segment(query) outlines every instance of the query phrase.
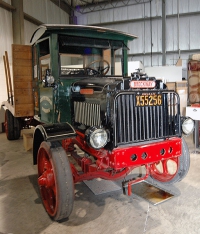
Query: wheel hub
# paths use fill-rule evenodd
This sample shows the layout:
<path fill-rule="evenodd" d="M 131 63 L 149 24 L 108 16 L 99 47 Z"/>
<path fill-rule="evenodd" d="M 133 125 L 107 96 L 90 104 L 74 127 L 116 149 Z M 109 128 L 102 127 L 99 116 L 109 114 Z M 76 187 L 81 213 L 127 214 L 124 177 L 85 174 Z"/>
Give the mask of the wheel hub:
<path fill-rule="evenodd" d="M 53 187 L 55 183 L 54 179 L 54 175 L 52 169 L 47 169 L 49 170 L 45 170 L 42 175 L 38 178 L 38 183 L 40 186 L 44 186 L 48 188 L 52 187 L 52 185 Z"/>

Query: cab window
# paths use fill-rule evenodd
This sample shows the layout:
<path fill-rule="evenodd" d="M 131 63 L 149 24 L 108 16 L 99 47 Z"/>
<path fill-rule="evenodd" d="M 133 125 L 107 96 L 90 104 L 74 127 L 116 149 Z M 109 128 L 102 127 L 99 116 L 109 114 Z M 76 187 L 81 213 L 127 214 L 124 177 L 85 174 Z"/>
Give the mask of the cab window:
<path fill-rule="evenodd" d="M 60 67 L 60 76 L 85 76 L 92 75 L 96 76 L 101 75 L 105 76 L 116 75 L 121 75 L 122 73 L 120 69 L 116 69 L 116 60 L 115 56 L 117 51 L 122 51 L 122 42 L 117 42 L 106 40 L 93 39 L 72 37 L 64 36 L 59 37 L 59 45 Z"/>

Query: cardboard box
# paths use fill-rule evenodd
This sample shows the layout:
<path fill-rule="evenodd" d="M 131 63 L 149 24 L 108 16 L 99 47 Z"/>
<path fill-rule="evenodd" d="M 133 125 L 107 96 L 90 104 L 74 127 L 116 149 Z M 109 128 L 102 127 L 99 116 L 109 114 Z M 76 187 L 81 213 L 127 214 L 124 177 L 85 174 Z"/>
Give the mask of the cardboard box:
<path fill-rule="evenodd" d="M 188 97 L 188 85 L 187 81 L 182 81 L 180 82 L 176 82 L 176 92 L 179 94 L 180 98 L 180 112 L 182 116 L 185 116 L 186 112 L 187 103 Z"/>
<path fill-rule="evenodd" d="M 31 150 L 33 147 L 33 134 L 31 133 L 25 133 L 27 134 L 23 134 L 23 144 L 26 151 Z"/>

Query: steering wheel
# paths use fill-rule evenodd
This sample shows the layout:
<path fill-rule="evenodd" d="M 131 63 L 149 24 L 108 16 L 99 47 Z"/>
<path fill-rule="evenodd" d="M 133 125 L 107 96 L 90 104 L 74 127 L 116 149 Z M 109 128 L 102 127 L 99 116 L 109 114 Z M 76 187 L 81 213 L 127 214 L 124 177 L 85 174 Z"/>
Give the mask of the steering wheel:
<path fill-rule="evenodd" d="M 106 75 L 108 72 L 110 68 L 110 65 L 108 61 L 106 60 L 98 59 L 100 60 L 96 60 L 87 65 L 86 70 L 88 70 L 88 69 L 94 72 L 92 75 Z M 96 63 L 99 63 L 99 67 L 96 69 L 89 67 L 94 64 Z M 106 67 L 104 68 L 101 67 L 102 62 L 103 63 L 106 63 Z"/>

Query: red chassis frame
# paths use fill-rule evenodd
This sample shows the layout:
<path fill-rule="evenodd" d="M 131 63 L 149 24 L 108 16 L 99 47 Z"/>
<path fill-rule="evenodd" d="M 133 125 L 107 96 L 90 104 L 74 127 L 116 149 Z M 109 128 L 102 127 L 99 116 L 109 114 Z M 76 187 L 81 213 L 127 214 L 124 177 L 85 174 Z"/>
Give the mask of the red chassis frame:
<path fill-rule="evenodd" d="M 85 135 L 77 131 L 77 137 L 63 140 L 62 143 L 63 148 L 74 158 L 82 170 L 81 172 L 77 170 L 75 166 L 71 163 L 71 167 L 74 181 L 75 184 L 80 181 L 93 179 L 98 177 L 103 179 L 112 180 L 123 178 L 135 168 L 139 166 L 145 165 L 146 169 L 146 175 L 142 178 L 130 180 L 128 182 L 128 194 L 131 195 L 131 185 L 140 181 L 146 180 L 149 175 L 150 171 L 154 169 L 151 166 L 160 161 L 165 160 L 172 158 L 178 163 L 178 157 L 181 156 L 181 145 L 182 141 L 181 138 L 175 137 L 164 140 L 159 142 L 140 145 L 133 146 L 119 147 L 115 149 L 110 152 L 110 151 L 104 149 L 96 150 L 88 146 L 88 145 L 85 139 Z M 93 160 L 88 156 L 82 157 L 77 154 L 74 147 L 75 144 L 83 151 L 89 155 L 91 155 L 97 160 Z"/>

